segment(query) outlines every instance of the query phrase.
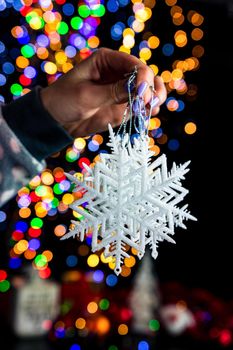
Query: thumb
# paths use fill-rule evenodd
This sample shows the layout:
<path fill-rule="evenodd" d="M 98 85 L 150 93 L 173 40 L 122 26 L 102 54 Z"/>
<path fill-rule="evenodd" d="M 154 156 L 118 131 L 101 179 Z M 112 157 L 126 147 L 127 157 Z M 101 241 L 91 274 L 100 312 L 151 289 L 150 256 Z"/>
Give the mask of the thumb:
<path fill-rule="evenodd" d="M 117 104 L 122 104 L 128 101 L 128 94 L 127 79 L 123 79 L 115 82 L 102 85 L 96 84 L 92 84 L 91 91 L 92 89 L 91 93 L 98 105 L 100 107 L 104 105 L 107 106 Z"/>

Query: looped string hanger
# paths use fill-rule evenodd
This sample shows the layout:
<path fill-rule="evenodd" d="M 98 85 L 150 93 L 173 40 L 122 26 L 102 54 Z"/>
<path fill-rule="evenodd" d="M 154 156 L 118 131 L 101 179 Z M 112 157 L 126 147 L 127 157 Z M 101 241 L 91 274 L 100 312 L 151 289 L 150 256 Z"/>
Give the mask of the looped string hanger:
<path fill-rule="evenodd" d="M 120 132 L 123 127 L 122 135 L 121 133 L 122 139 L 123 139 L 126 134 L 126 129 L 128 120 L 130 121 L 129 130 L 129 136 L 131 136 L 132 130 L 132 124 L 133 112 L 132 110 L 133 98 L 131 94 L 131 91 L 134 91 L 136 83 L 135 82 L 137 75 L 137 66 L 135 66 L 134 71 L 130 73 L 125 74 L 125 76 L 129 76 L 129 78 L 127 82 L 128 100 L 128 102 L 125 110 L 123 114 L 123 118 L 121 123 L 118 129 L 117 134 L 118 135 L 120 135 Z"/>
<path fill-rule="evenodd" d="M 121 135 L 122 141 L 127 132 L 127 124 L 129 120 L 129 129 L 128 133 L 129 137 L 129 143 L 131 138 L 133 125 L 135 130 L 141 138 L 148 136 L 149 126 L 150 121 L 152 112 L 152 108 L 150 105 L 149 113 L 144 101 L 135 91 L 137 74 L 137 66 L 135 66 L 134 71 L 125 75 L 129 77 L 127 84 L 128 96 L 128 102 L 125 111 L 124 110 L 122 121 L 117 131 L 117 135 Z M 150 86 L 151 92 L 151 105 L 154 98 L 154 94 L 155 90 L 154 90 L 153 86 Z M 120 133 L 121 129 L 123 131 Z"/>

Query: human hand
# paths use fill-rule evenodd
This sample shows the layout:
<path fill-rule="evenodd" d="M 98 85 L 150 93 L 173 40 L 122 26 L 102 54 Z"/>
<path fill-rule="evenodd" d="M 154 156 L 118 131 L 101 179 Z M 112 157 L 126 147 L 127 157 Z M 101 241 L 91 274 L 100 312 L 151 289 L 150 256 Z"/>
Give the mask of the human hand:
<path fill-rule="evenodd" d="M 137 78 L 136 87 L 138 92 L 143 92 L 143 98 L 146 105 L 150 106 L 151 94 L 150 86 L 154 86 L 158 99 L 154 100 L 158 103 L 152 109 L 152 116 L 156 115 L 159 111 L 159 107 L 166 99 L 167 94 L 166 89 L 161 77 L 155 76 L 151 68 L 134 56 L 121 52 L 105 48 L 101 48 L 93 53 L 93 54 L 49 86 L 41 90 L 41 96 L 44 106 L 48 111 L 73 137 L 86 136 L 90 134 L 107 130 L 108 122 L 114 127 L 120 125 L 126 105 L 128 100 L 127 81 L 125 74 L 131 73 L 137 65 Z"/>

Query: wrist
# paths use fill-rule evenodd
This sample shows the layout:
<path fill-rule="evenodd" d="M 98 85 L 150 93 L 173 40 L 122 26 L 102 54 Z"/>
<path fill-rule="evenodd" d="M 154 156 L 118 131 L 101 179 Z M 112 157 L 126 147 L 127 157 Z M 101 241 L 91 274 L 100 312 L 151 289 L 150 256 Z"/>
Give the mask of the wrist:
<path fill-rule="evenodd" d="M 55 105 L 52 98 L 53 94 L 53 92 L 51 92 L 51 86 L 47 86 L 49 87 L 42 88 L 40 89 L 39 94 L 40 99 L 44 109 L 49 113 L 52 118 L 56 120 L 59 124 L 63 124 L 61 122 L 57 116 Z"/>

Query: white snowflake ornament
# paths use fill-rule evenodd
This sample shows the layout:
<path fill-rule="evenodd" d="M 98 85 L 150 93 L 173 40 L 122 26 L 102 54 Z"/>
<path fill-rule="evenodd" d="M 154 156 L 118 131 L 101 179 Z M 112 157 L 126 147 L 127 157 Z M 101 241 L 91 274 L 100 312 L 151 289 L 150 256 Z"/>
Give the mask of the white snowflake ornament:
<path fill-rule="evenodd" d="M 92 232 L 92 252 L 103 249 L 106 257 L 113 256 L 115 263 L 115 274 L 119 274 L 125 257 L 129 257 L 126 251 L 127 246 L 137 249 L 139 259 L 144 255 L 146 245 L 150 246 L 154 259 L 158 255 L 157 250 L 158 242 L 165 240 L 175 244 L 175 241 L 171 238 L 177 225 L 185 229 L 184 221 L 188 219 L 196 220 L 188 211 L 186 205 L 178 209 L 177 204 L 183 200 L 188 190 L 182 187 L 181 182 L 188 171 L 188 162 L 181 166 L 173 165 L 172 170 L 168 173 L 166 157 L 163 155 L 153 161 L 149 145 L 149 137 L 145 135 L 135 139 L 133 144 L 130 143 L 128 133 L 123 137 L 114 134 L 112 127 L 109 125 L 110 142 L 108 144 L 112 150 L 111 154 L 100 153 L 100 161 L 92 169 L 84 164 L 87 172 L 84 176 L 83 181 L 79 181 L 74 175 L 66 174 L 70 181 L 75 183 L 77 191 L 85 192 L 83 197 L 72 203 L 70 207 L 84 218 L 80 221 L 72 221 L 72 229 L 60 239 L 65 239 L 77 236 L 83 240 L 87 232 Z"/>
<path fill-rule="evenodd" d="M 184 221 L 189 219 L 196 220 L 189 212 L 186 205 L 180 208 L 177 206 L 184 198 L 189 191 L 182 186 L 181 182 L 188 171 L 188 162 L 180 166 L 174 165 L 169 173 L 165 154 L 152 161 L 153 152 L 150 151 L 148 132 L 148 127 L 152 109 L 148 114 L 143 99 L 136 95 L 131 95 L 131 89 L 135 82 L 137 71 L 136 67 L 128 81 L 128 87 L 129 101 L 116 136 L 110 124 L 109 129 L 110 140 L 107 145 L 112 149 L 110 154 L 100 153 L 100 161 L 96 163 L 93 169 L 82 163 L 86 171 L 82 182 L 70 174 L 65 174 L 75 185 L 75 190 L 83 193 L 83 197 L 73 202 L 70 206 L 73 210 L 81 215 L 83 219 L 78 221 L 72 220 L 71 230 L 60 239 L 65 239 L 77 236 L 82 242 L 88 233 L 92 232 L 92 252 L 103 250 L 105 257 L 113 257 L 115 264 L 115 272 L 118 276 L 121 271 L 121 266 L 124 262 L 124 258 L 129 256 L 125 250 L 129 247 L 136 249 L 139 258 L 143 257 L 147 244 L 151 248 L 153 259 L 157 257 L 158 242 L 165 240 L 175 244 L 175 241 L 170 237 L 174 235 L 175 227 L 186 228 Z M 130 138 L 133 125 L 138 135 L 131 144 Z M 129 133 L 126 132 L 126 127 L 129 120 Z M 154 91 L 151 87 L 153 103 Z M 120 129 L 124 130 L 120 136 Z"/>

